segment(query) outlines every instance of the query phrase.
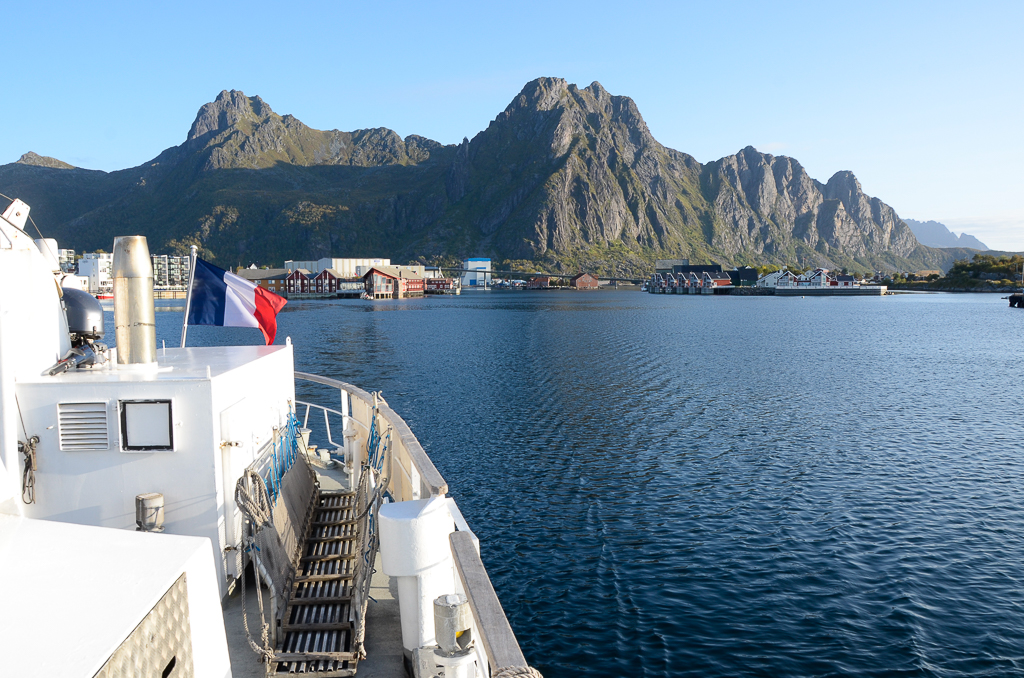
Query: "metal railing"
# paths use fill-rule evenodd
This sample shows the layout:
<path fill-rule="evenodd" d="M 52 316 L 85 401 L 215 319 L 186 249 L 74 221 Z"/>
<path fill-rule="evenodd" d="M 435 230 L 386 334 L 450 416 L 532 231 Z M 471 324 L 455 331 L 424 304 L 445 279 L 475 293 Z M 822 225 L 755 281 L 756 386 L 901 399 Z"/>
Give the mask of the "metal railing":
<path fill-rule="evenodd" d="M 390 428 L 392 432 L 391 454 L 392 468 L 387 470 L 391 480 L 390 492 L 396 501 L 406 501 L 445 495 L 448 490 L 447 484 L 435 467 L 404 420 L 387 405 L 386 401 L 379 397 L 375 400 L 373 395 L 348 383 L 317 375 L 295 372 L 296 379 L 316 383 L 338 389 L 341 394 L 341 410 L 324 409 L 324 418 L 329 420 L 329 412 L 340 415 L 345 426 L 347 447 L 354 470 L 360 468 L 363 462 L 361 455 L 365 454 L 375 407 L 380 420 L 377 430 L 384 431 Z M 357 426 L 348 427 L 349 422 Z"/>

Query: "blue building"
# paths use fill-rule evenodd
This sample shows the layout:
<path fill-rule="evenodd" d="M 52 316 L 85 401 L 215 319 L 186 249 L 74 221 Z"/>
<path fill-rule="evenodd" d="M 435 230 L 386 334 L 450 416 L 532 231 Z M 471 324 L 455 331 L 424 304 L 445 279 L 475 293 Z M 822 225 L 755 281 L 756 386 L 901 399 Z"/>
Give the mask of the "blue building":
<path fill-rule="evenodd" d="M 488 258 L 471 258 L 463 261 L 462 265 L 463 271 L 461 279 L 462 288 L 473 287 L 483 287 L 491 285 L 491 260 Z"/>

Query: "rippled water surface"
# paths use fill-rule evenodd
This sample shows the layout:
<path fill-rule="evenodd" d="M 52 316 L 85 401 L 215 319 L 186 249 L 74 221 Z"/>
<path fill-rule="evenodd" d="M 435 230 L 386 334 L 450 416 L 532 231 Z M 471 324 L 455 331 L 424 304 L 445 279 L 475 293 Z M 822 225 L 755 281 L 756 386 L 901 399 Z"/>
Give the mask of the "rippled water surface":
<path fill-rule="evenodd" d="M 482 543 L 483 558 L 528 660 L 550 678 L 561 676 L 887 676 L 891 675 L 1002 676 L 1024 672 L 1024 517 L 1021 352 L 1024 315 L 993 295 L 905 295 L 882 298 L 677 297 L 628 292 L 566 293 L 485 293 L 399 302 L 323 301 L 290 303 L 280 317 L 279 343 L 291 335 L 298 367 L 381 391 L 419 437 Z M 258 342 L 253 330 L 192 328 L 193 343 Z M 158 314 L 161 337 L 176 344 L 181 312 Z"/>

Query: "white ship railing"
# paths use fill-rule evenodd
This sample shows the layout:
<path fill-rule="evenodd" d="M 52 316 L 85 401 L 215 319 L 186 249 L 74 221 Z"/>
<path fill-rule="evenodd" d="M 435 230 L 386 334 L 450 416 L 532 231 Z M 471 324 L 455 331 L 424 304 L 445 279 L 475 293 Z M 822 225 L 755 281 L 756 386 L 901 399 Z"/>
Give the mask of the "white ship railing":
<path fill-rule="evenodd" d="M 447 484 L 437 470 L 404 420 L 388 406 L 384 400 L 378 397 L 377 409 L 383 425 L 380 430 L 390 427 L 393 433 L 391 455 L 393 466 L 390 470 L 391 484 L 389 491 L 396 501 L 406 501 L 446 495 L 448 489 Z M 295 372 L 296 379 L 316 383 L 338 389 L 341 395 L 340 410 L 329 410 L 323 407 L 325 419 L 329 421 L 329 411 L 342 417 L 343 430 L 348 446 L 344 446 L 354 469 L 359 469 L 363 461 L 359 455 L 365 451 L 374 409 L 374 398 L 372 394 L 347 383 L 313 374 Z"/>
<path fill-rule="evenodd" d="M 365 454 L 375 403 L 383 425 L 392 429 L 392 464 L 390 493 L 396 502 L 446 496 L 448 485 L 435 467 L 405 421 L 387 405 L 383 399 L 345 382 L 312 374 L 295 372 L 296 379 L 315 383 L 337 389 L 340 394 L 340 407 L 335 409 L 303 401 L 296 401 L 296 413 L 308 427 L 311 411 L 322 410 L 329 443 L 337 449 L 344 449 L 348 461 L 357 469 L 363 461 L 359 455 Z M 457 529 L 449 536 L 455 569 L 457 591 L 468 598 L 474 621 L 473 636 L 479 638 L 478 653 L 484 676 L 506 667 L 524 667 L 528 665 L 492 585 L 480 556 L 479 540 L 469 528 L 453 499 L 448 500 Z M 344 443 L 340 444 L 333 436 L 339 425 L 343 428 Z M 332 414 L 336 423 L 331 429 Z"/>

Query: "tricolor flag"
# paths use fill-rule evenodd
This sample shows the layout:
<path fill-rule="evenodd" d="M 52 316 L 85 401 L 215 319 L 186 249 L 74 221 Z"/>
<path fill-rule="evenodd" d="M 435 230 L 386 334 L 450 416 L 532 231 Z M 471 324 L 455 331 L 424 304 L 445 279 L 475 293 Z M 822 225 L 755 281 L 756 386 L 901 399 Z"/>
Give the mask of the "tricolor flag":
<path fill-rule="evenodd" d="M 285 299 L 239 276 L 196 258 L 191 289 L 191 297 L 187 323 L 191 325 L 206 325 L 260 328 L 268 345 L 273 343 L 277 330 L 276 315 L 287 302 Z"/>

